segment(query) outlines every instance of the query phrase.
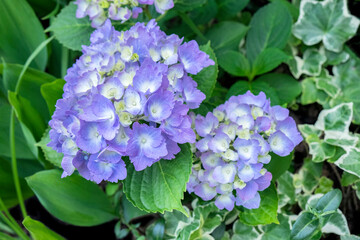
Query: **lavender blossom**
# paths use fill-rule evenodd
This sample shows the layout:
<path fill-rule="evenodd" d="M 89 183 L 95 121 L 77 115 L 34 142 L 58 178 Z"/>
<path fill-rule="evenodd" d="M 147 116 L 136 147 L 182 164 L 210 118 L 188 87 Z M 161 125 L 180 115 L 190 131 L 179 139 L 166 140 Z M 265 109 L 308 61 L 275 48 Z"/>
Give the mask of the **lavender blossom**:
<path fill-rule="evenodd" d="M 97 28 L 101 27 L 105 22 L 108 19 L 119 21 L 123 23 L 127 21 L 131 18 L 138 19 L 139 14 L 143 12 L 143 8 L 149 5 L 154 5 L 157 12 L 163 14 L 168 10 L 174 7 L 174 3 L 173 0 L 127 0 L 123 1 L 113 0 L 76 0 L 75 3 L 78 7 L 76 13 L 76 18 L 82 18 L 86 16 L 90 18 L 92 27 Z"/>
<path fill-rule="evenodd" d="M 260 203 L 260 197 L 259 193 L 268 187 L 272 178 L 271 173 L 267 171 L 265 166 L 271 159 L 270 152 L 283 156 L 289 155 L 303 139 L 297 129 L 295 121 L 289 115 L 289 111 L 279 106 L 270 107 L 270 102 L 262 91 L 257 97 L 249 91 L 246 94 L 232 97 L 226 102 L 215 109 L 205 117 L 198 115 L 194 120 L 197 136 L 195 156 L 198 156 L 198 160 L 193 167 L 191 176 L 187 188 L 189 193 L 194 193 L 206 201 L 214 199 L 217 207 L 231 211 L 235 205 L 242 206 L 249 209 L 258 208 Z"/>
<path fill-rule="evenodd" d="M 104 24 L 91 35 L 91 45 L 83 47 L 83 54 L 68 71 L 65 80 L 63 99 L 58 100 L 54 114 L 50 123 L 50 146 L 64 155 L 62 163 L 64 177 L 72 174 L 76 168 L 84 178 L 98 182 L 103 180 L 115 182 L 126 178 L 126 168 L 121 156 L 128 156 L 137 171 L 143 170 L 161 159 L 172 160 L 180 150 L 179 144 L 188 143 L 195 143 L 196 135 L 191 127 L 192 121 L 188 113 L 190 109 L 195 108 L 205 99 L 205 95 L 196 88 L 197 84 L 189 75 L 187 71 L 181 63 L 179 51 L 189 52 L 187 46 L 198 49 L 199 46 L 182 44 L 182 39 L 175 35 L 168 36 L 162 32 L 153 20 L 146 25 L 142 23 L 138 23 L 129 30 L 124 32 L 118 32 L 112 26 L 108 19 Z M 198 52 L 200 58 L 192 57 L 189 64 L 197 65 L 198 71 L 214 63 L 204 52 Z M 197 64 L 205 58 L 207 63 Z M 152 4 L 152 1 L 141 1 L 145 3 Z"/>

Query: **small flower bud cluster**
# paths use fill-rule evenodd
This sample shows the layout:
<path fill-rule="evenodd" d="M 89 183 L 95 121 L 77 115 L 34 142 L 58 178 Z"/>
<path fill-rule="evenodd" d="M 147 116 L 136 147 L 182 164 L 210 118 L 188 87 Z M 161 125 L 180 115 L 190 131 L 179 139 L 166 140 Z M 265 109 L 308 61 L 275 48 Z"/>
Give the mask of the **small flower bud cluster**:
<path fill-rule="evenodd" d="M 143 5 L 155 5 L 156 11 L 161 14 L 164 14 L 165 11 L 170 9 L 174 7 L 173 0 L 76 0 L 75 4 L 79 5 L 78 6 L 76 14 L 76 18 L 82 18 L 88 15 L 92 23 L 91 22 L 92 27 L 97 28 L 101 26 L 105 23 L 106 19 L 117 20 L 122 22 L 122 23 L 130 19 L 131 17 L 135 19 L 137 18 L 139 14 L 143 12 Z"/>
<path fill-rule="evenodd" d="M 232 97 L 225 103 L 215 109 L 204 117 L 199 115 L 195 119 L 195 128 L 199 138 L 196 144 L 196 156 L 200 159 L 200 163 L 194 164 L 187 188 L 189 193 L 194 193 L 206 201 L 215 198 L 215 205 L 220 209 L 232 210 L 235 204 L 249 209 L 258 208 L 260 203 L 260 196 L 258 191 L 262 191 L 269 186 L 272 176 L 263 166 L 271 161 L 270 151 L 280 156 L 288 156 L 303 139 L 297 129 L 295 121 L 289 115 L 289 110 L 279 106 L 270 107 L 270 102 L 262 91 L 256 97 L 249 90 L 246 94 Z"/>
<path fill-rule="evenodd" d="M 194 41 L 186 43 L 176 35 L 167 36 L 156 24 L 154 20 L 150 21 L 146 26 L 142 23 L 138 23 L 129 30 L 124 32 L 118 32 L 111 25 L 111 21 L 107 20 L 104 25 L 92 33 L 90 46 L 83 46 L 83 54 L 68 71 L 65 80 L 63 99 L 58 100 L 54 114 L 50 123 L 51 129 L 49 134 L 51 139 L 49 146 L 64 154 L 62 165 L 64 172 L 63 176 L 71 175 L 76 168 L 83 177 L 99 183 L 103 180 L 114 182 L 126 178 L 126 168 L 121 156 L 128 156 L 137 171 L 142 170 L 161 159 L 173 159 L 180 150 L 179 144 L 190 142 L 195 144 L 196 136 L 191 126 L 191 119 L 188 113 L 189 109 L 197 108 L 206 96 L 197 88 L 197 84 L 187 73 L 196 74 L 206 67 L 215 63 L 207 54 L 199 50 L 198 44 Z"/>

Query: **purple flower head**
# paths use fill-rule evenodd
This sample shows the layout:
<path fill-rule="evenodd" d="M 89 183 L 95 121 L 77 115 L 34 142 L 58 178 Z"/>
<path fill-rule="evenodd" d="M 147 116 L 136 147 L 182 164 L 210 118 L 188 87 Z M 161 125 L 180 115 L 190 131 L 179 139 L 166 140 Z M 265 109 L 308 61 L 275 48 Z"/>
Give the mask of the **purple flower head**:
<path fill-rule="evenodd" d="M 262 92 L 257 96 L 248 91 L 245 95 L 233 96 L 227 101 L 213 110 L 204 117 L 199 115 L 194 117 L 195 129 L 198 136 L 195 145 L 195 156 L 201 160 L 196 160 L 192 182 L 189 186 L 189 191 L 193 192 L 205 201 L 214 199 L 216 206 L 220 209 L 232 210 L 235 204 L 249 209 L 258 208 L 260 203 L 260 197 L 259 192 L 269 187 L 272 177 L 271 173 L 266 170 L 266 166 L 271 160 L 270 152 L 283 156 L 287 156 L 302 139 L 294 121 L 289 115 L 289 111 L 279 106 L 271 107 L 270 102 Z"/>
<path fill-rule="evenodd" d="M 192 120 L 189 113 L 189 109 L 197 108 L 206 97 L 197 87 L 197 83 L 189 76 L 190 72 L 185 69 L 179 57 L 179 53 L 183 40 L 174 34 L 169 36 L 160 30 L 155 21 L 151 20 L 148 24 L 138 23 L 128 30 L 123 32 L 116 31 L 109 20 L 104 21 L 103 25 L 93 32 L 90 38 L 91 45 L 83 47 L 83 54 L 67 72 L 63 98 L 57 102 L 55 111 L 49 124 L 52 128 L 49 133 L 51 140 L 49 145 L 57 151 L 64 154 L 62 165 L 64 170 L 63 176 L 71 175 L 76 168 L 82 176 L 93 181 L 116 181 L 125 177 L 124 172 L 125 163 L 121 160 L 121 156 L 127 156 L 138 172 L 162 159 L 171 160 L 180 152 L 179 144 L 190 143 L 195 143 L 196 135 L 192 127 Z M 108 14 L 115 19 L 126 20 L 129 16 L 129 11 L 144 4 L 157 4 L 163 11 L 171 1 L 129 1 L 135 6 L 120 5 L 115 1 L 86 1 L 78 0 L 78 16 L 90 16 L 94 23 L 98 20 L 102 20 L 103 13 Z M 111 161 L 105 156 L 109 152 L 118 157 L 116 162 Z M 199 54 L 208 58 L 206 54 L 200 50 Z M 213 175 L 207 174 L 210 180 Z M 206 65 L 201 65 L 199 71 Z"/>
<path fill-rule="evenodd" d="M 122 21 L 120 22 L 123 23 L 131 18 L 138 18 L 138 15 L 143 12 L 143 8 L 147 5 L 154 5 L 157 12 L 163 14 L 168 10 L 174 7 L 173 0 L 138 0 L 124 1 L 102 0 L 76 0 L 75 3 L 77 5 L 76 18 L 82 18 L 89 15 L 90 20 L 92 20 L 91 27 L 97 28 L 101 27 L 107 19 L 118 21 Z"/>

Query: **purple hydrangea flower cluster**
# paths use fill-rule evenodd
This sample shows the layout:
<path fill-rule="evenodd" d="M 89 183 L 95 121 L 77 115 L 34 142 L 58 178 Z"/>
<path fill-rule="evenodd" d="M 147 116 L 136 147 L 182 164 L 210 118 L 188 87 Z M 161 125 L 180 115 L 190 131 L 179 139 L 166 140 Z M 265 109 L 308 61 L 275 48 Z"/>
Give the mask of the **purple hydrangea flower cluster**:
<path fill-rule="evenodd" d="M 58 100 L 55 111 L 50 122 L 51 129 L 50 133 L 51 142 L 47 145 L 64 154 L 62 165 L 64 172 L 63 176 L 71 175 L 76 168 L 83 177 L 99 183 L 103 180 L 114 182 L 126 178 L 126 168 L 121 156 L 128 156 L 137 171 L 142 170 L 161 159 L 173 159 L 180 150 L 178 144 L 195 142 L 196 136 L 191 126 L 192 121 L 188 113 L 189 109 L 197 108 L 206 96 L 197 88 L 197 84 L 187 73 L 196 74 L 206 67 L 215 63 L 207 54 L 199 50 L 198 44 L 194 41 L 186 43 L 176 35 L 167 36 L 157 25 L 154 19 L 147 24 L 138 23 L 129 30 L 124 32 L 117 32 L 108 19 L 104 25 L 92 33 L 90 46 L 83 46 L 83 54 L 68 71 L 65 80 L 63 99 Z"/>
<path fill-rule="evenodd" d="M 215 198 L 215 205 L 220 209 L 232 210 L 235 204 L 249 209 L 258 208 L 260 203 L 260 196 L 258 192 L 267 188 L 273 176 L 263 166 L 271 161 L 270 151 L 280 156 L 288 156 L 303 139 L 297 129 L 295 121 L 290 117 L 288 109 L 278 106 L 270 106 L 270 102 L 262 91 L 256 97 L 249 90 L 246 94 L 232 97 L 225 103 L 219 106 L 204 117 L 200 115 L 194 117 L 196 131 L 198 135 L 198 140 L 195 145 L 196 156 L 200 159 L 199 163 L 194 164 L 187 188 L 189 193 L 194 193 L 206 201 Z"/>
<path fill-rule="evenodd" d="M 78 6 L 76 14 L 76 18 L 82 18 L 88 15 L 92 23 L 91 22 L 92 27 L 97 28 L 101 26 L 105 23 L 106 19 L 118 20 L 122 22 L 122 23 L 130 19 L 131 17 L 135 19 L 137 18 L 139 14 L 143 12 L 143 7 L 146 5 L 155 5 L 156 11 L 161 14 L 164 14 L 166 10 L 168 10 L 174 7 L 173 0 L 76 0 L 75 4 L 79 5 Z"/>

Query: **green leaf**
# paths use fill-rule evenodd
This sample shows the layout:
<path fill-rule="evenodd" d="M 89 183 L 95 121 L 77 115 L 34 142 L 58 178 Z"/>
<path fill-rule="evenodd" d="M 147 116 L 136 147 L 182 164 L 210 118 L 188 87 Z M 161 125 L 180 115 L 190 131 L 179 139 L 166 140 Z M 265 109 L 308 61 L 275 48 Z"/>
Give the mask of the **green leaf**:
<path fill-rule="evenodd" d="M 354 183 L 358 181 L 360 181 L 360 178 L 355 175 L 351 174 L 347 172 L 343 172 L 341 181 L 341 185 L 345 187 L 349 186 Z"/>
<path fill-rule="evenodd" d="M 295 100 L 297 96 L 301 95 L 301 84 L 289 75 L 287 74 L 274 73 L 270 73 L 270 74 L 263 75 L 256 79 L 256 82 L 265 82 L 268 84 L 273 88 L 274 88 L 280 101 L 280 105 L 287 103 L 290 103 Z"/>
<path fill-rule="evenodd" d="M 332 233 L 343 236 L 346 235 L 350 234 L 349 228 L 348 225 L 346 218 L 343 213 L 339 210 L 338 211 L 330 215 L 330 216 L 323 225 L 322 229 L 320 230 L 324 233 Z"/>
<path fill-rule="evenodd" d="M 360 240 L 360 237 L 355 235 L 344 235 L 346 236 L 341 236 L 341 240 Z"/>
<path fill-rule="evenodd" d="M 233 233 L 234 233 L 231 239 L 231 240 L 235 240 L 252 239 L 258 239 L 258 238 L 260 234 L 256 231 L 254 227 L 246 225 L 239 220 L 237 220 L 233 225 Z"/>
<path fill-rule="evenodd" d="M 4 58 L 6 62 L 24 64 L 33 51 L 45 40 L 45 36 L 43 27 L 30 6 L 25 0 L 2 0 L 0 3 L 0 35 L 2 36 L 0 39 L 0 55 Z M 29 66 L 40 70 L 44 70 L 47 63 L 47 52 L 44 48 Z"/>
<path fill-rule="evenodd" d="M 346 62 L 350 57 L 350 55 L 345 51 L 343 51 L 339 53 L 334 52 L 326 50 L 325 49 L 326 63 L 324 64 L 328 65 L 332 65 L 332 66 L 340 64 Z"/>
<path fill-rule="evenodd" d="M 290 228 L 289 219 L 287 216 L 280 215 L 278 216 L 279 222 L 279 224 L 277 224 L 273 223 L 269 225 L 265 225 L 263 228 L 264 233 L 261 239 L 262 240 L 275 240 L 281 238 L 281 240 L 290 240 L 290 236 L 291 232 Z"/>
<path fill-rule="evenodd" d="M 254 62 L 257 56 L 264 50 L 268 48 L 277 48 L 281 49 L 284 48 L 290 36 L 291 32 L 292 18 L 287 8 L 283 4 L 277 3 L 270 3 L 256 12 L 251 20 L 249 32 L 248 31 L 246 42 L 246 50 L 247 56 L 250 62 Z"/>
<path fill-rule="evenodd" d="M 212 27 L 204 36 L 211 41 L 211 45 L 213 49 L 216 53 L 221 51 L 228 50 L 237 50 L 240 42 L 244 37 L 248 29 L 248 27 L 240 23 L 232 21 L 225 21 L 217 24 Z"/>
<path fill-rule="evenodd" d="M 303 54 L 303 58 L 302 73 L 306 74 L 310 76 L 316 76 L 320 75 L 322 69 L 322 65 L 325 63 L 326 59 L 324 52 L 314 48 L 309 48 L 308 50 L 307 48 Z"/>
<path fill-rule="evenodd" d="M 54 21 L 48 29 L 53 32 L 57 40 L 66 47 L 72 50 L 76 50 L 80 51 L 82 45 L 90 45 L 90 35 L 94 30 L 91 26 L 91 24 L 88 18 L 76 18 L 76 13 L 77 5 L 71 2 L 68 6 L 64 7 L 61 11 L 57 16 Z"/>
<path fill-rule="evenodd" d="M 224 70 L 232 75 L 240 77 L 249 76 L 251 71 L 249 62 L 243 54 L 237 51 L 229 50 L 230 51 L 225 51 L 219 54 L 218 57 L 219 64 Z"/>
<path fill-rule="evenodd" d="M 126 223 L 129 223 L 132 219 L 142 216 L 149 214 L 146 212 L 142 211 L 134 206 L 133 204 L 129 202 L 125 196 L 123 196 L 122 198 L 121 196 L 122 214 Z"/>
<path fill-rule="evenodd" d="M 270 186 L 260 193 L 261 200 L 259 209 L 244 209 L 244 211 L 240 213 L 239 219 L 244 223 L 253 226 L 261 224 L 263 225 L 273 223 L 279 223 L 277 216 L 278 202 L 278 198 L 275 186 L 272 182 Z"/>
<path fill-rule="evenodd" d="M 217 6 L 215 0 L 208 0 L 202 7 L 194 9 L 194 10 L 190 12 L 190 17 L 194 22 L 196 24 L 205 24 L 212 20 L 214 18 L 218 12 Z"/>
<path fill-rule="evenodd" d="M 327 0 L 320 2 L 312 0 L 308 1 L 301 1 L 300 11 L 300 15 L 293 28 L 293 34 L 307 45 L 314 45 L 322 41 L 326 49 L 335 52 L 340 52 L 345 41 L 351 38 L 356 32 L 360 21 L 355 17 L 350 14 L 345 0 Z"/>
<path fill-rule="evenodd" d="M 311 239 L 308 237 L 310 237 L 318 230 L 320 223 L 319 219 L 311 213 L 309 212 L 302 212 L 295 222 L 291 231 L 291 239 L 296 240 Z"/>
<path fill-rule="evenodd" d="M 232 96 L 235 96 L 246 93 L 249 89 L 250 91 L 250 82 L 244 81 L 237 81 L 236 83 L 231 86 L 226 95 L 226 99 L 228 99 Z"/>
<path fill-rule="evenodd" d="M 341 202 L 342 198 L 342 192 L 338 189 L 333 189 L 333 190 L 327 193 L 323 196 L 320 198 L 315 207 L 315 208 L 318 212 L 323 213 L 336 210 L 339 206 Z"/>
<path fill-rule="evenodd" d="M 65 83 L 66 82 L 62 79 L 57 79 L 55 81 L 41 85 L 41 93 L 46 102 L 49 109 L 50 115 L 52 115 L 55 110 L 55 105 L 58 99 L 62 98 L 63 91 L 63 87 Z"/>
<path fill-rule="evenodd" d="M 315 190 L 315 194 L 321 193 L 324 194 L 332 190 L 333 186 L 333 181 L 330 179 L 324 176 L 322 176 L 319 181 L 319 185 L 317 189 Z"/>
<path fill-rule="evenodd" d="M 27 216 L 22 222 L 26 229 L 30 232 L 32 239 L 37 240 L 65 240 L 65 239 L 45 226 L 44 224 L 38 221 L 32 219 L 31 217 Z"/>
<path fill-rule="evenodd" d="M 288 156 L 282 157 L 279 156 L 273 153 L 270 153 L 271 159 L 270 163 L 266 164 L 265 167 L 268 171 L 272 173 L 272 181 L 274 181 L 276 180 L 284 173 L 289 169 L 291 162 L 293 158 L 293 153 L 289 154 Z"/>
<path fill-rule="evenodd" d="M 302 188 L 302 189 L 305 193 L 310 194 L 315 190 L 319 183 L 319 181 L 322 171 L 322 163 L 315 163 L 310 160 L 311 159 L 306 159 L 303 165 L 298 174 L 294 174 L 294 184 L 296 188 Z"/>
<path fill-rule="evenodd" d="M 209 42 L 205 45 L 200 46 L 200 50 L 203 51 L 209 55 L 211 60 L 212 59 L 215 63 L 215 65 L 210 66 L 204 69 L 196 75 L 193 76 L 193 78 L 198 84 L 198 89 L 203 92 L 206 96 L 206 97 L 208 101 L 211 96 L 213 91 L 214 90 L 217 79 L 218 73 L 218 65 L 217 60 L 215 54 L 211 48 L 210 46 L 210 42 Z"/>
<path fill-rule="evenodd" d="M 281 63 L 286 62 L 289 58 L 289 56 L 279 49 L 275 48 L 267 48 L 260 52 L 255 59 L 253 63 L 252 70 L 252 76 L 259 75 L 266 73 L 274 69 L 280 65 Z"/>
<path fill-rule="evenodd" d="M 318 94 L 318 90 L 314 81 L 313 78 L 305 78 L 301 83 L 302 91 L 301 100 L 301 104 L 305 105 L 314 103 L 316 102 L 318 98 L 317 99 Z"/>
<path fill-rule="evenodd" d="M 295 188 L 293 184 L 293 176 L 290 172 L 286 171 L 285 173 L 280 176 L 277 180 L 277 187 L 279 198 L 279 207 L 285 206 L 287 204 L 294 204 L 296 200 Z"/>
<path fill-rule="evenodd" d="M 28 184 L 35 193 L 41 204 L 55 217 L 65 222 L 78 226 L 95 226 L 109 221 L 115 218 L 114 210 L 109 200 L 104 192 L 95 184 L 85 179 L 78 175 L 72 175 L 65 178 L 61 178 L 61 171 L 57 170 L 45 170 L 37 173 L 30 177 L 26 178 Z"/>
<path fill-rule="evenodd" d="M 349 173 L 353 174 L 359 177 L 360 177 L 360 149 L 353 148 L 349 148 L 346 153 L 339 158 L 335 163 L 338 167 Z"/>
<path fill-rule="evenodd" d="M 61 163 L 63 158 L 63 154 L 61 153 L 59 153 L 50 147 L 47 146 L 47 145 L 50 141 L 49 130 L 50 132 L 50 127 L 48 127 L 40 141 L 35 145 L 41 148 L 44 154 L 45 159 L 51 163 L 55 166 L 61 168 Z"/>
<path fill-rule="evenodd" d="M 149 212 L 158 212 L 171 211 L 175 209 L 187 215 L 181 203 L 191 171 L 192 161 L 192 154 L 188 145 L 181 145 L 181 151 L 177 154 L 175 159 L 169 160 L 161 160 L 155 163 L 151 166 L 142 171 L 136 171 L 131 163 L 127 165 L 127 177 L 124 181 L 124 191 L 128 200 L 140 209 Z"/>
<path fill-rule="evenodd" d="M 249 0 L 240 0 L 242 1 L 236 0 L 217 0 L 218 8 L 218 13 L 217 18 L 221 20 L 228 19 L 229 19 L 235 16 L 245 8 L 249 2 Z"/>
<path fill-rule="evenodd" d="M 353 114 L 353 104 L 351 103 L 343 103 L 331 109 L 322 110 L 319 115 L 318 118 L 317 122 L 315 123 L 315 127 L 321 130 L 326 131 L 334 131 L 341 132 L 345 134 L 349 133 L 349 126 L 350 126 Z"/>
<path fill-rule="evenodd" d="M 174 10 L 180 11 L 183 12 L 189 11 L 193 10 L 193 9 L 201 6 L 206 3 L 206 0 L 176 0 L 175 3 Z"/>

